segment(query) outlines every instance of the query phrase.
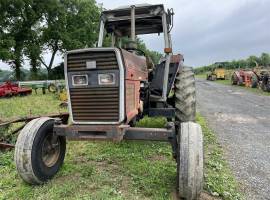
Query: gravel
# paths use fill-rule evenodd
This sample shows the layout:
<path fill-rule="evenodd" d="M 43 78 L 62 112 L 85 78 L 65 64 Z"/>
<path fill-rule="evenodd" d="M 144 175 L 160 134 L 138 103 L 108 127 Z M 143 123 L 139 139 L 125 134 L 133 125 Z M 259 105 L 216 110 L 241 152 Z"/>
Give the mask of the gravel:
<path fill-rule="evenodd" d="M 270 199 L 270 96 L 265 96 L 250 92 L 240 87 L 224 85 L 217 83 L 199 79 L 196 80 L 197 94 L 197 109 L 207 120 L 209 125 L 215 132 L 220 143 L 223 147 L 226 159 L 227 159 L 232 170 L 240 184 L 241 189 L 248 200 Z"/>

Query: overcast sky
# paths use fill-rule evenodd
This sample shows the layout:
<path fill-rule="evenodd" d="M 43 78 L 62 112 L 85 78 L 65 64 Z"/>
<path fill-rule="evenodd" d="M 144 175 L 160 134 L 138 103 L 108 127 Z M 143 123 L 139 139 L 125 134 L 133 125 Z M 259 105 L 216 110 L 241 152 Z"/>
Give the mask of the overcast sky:
<path fill-rule="evenodd" d="M 97 0 L 97 3 L 103 3 L 103 6 L 107 9 L 129 4 L 137 4 L 146 3 L 154 4 L 163 3 L 166 8 L 173 8 L 175 12 L 174 21 L 174 27 L 172 31 L 173 47 L 174 53 L 180 53 L 184 54 L 186 64 L 195 67 L 210 64 L 217 61 L 221 61 L 245 58 L 251 55 L 259 55 L 263 52 L 270 52 L 270 0 L 169 0 L 165 1 L 157 0 L 133 0 L 129 1 L 125 0 Z M 150 49 L 157 50 L 162 52 L 163 46 L 163 37 L 155 35 L 147 35 L 142 37 Z M 61 62 L 61 55 L 55 60 L 55 64 Z M 6 66 L 5 68 L 10 68 Z"/>

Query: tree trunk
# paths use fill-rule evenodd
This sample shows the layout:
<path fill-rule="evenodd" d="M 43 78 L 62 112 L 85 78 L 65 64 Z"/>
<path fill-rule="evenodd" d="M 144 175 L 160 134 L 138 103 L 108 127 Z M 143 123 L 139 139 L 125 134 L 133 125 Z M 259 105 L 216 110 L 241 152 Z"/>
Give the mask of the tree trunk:
<path fill-rule="evenodd" d="M 46 67 L 47 71 L 47 79 L 49 80 L 52 76 L 52 68 L 55 57 L 58 50 L 58 45 L 56 44 L 58 44 L 56 40 L 55 45 L 53 48 L 53 50 L 52 55 L 48 66 L 45 62 L 44 62 L 42 58 L 39 58 L 40 62 Z"/>
<path fill-rule="evenodd" d="M 38 69 L 39 65 L 38 58 L 34 57 L 36 56 L 31 56 L 30 54 L 31 73 L 31 79 L 33 80 L 37 80 L 38 78 Z"/>
<path fill-rule="evenodd" d="M 17 42 L 17 44 L 15 46 L 14 57 L 15 73 L 15 77 L 17 81 L 21 80 L 22 76 L 21 78 L 21 68 L 20 70 L 21 66 L 22 50 L 22 44 L 19 43 L 21 42 Z"/>
<path fill-rule="evenodd" d="M 48 76 L 47 74 L 47 79 L 50 80 L 52 76 L 52 68 L 49 68 L 48 66 L 47 70 Z"/>

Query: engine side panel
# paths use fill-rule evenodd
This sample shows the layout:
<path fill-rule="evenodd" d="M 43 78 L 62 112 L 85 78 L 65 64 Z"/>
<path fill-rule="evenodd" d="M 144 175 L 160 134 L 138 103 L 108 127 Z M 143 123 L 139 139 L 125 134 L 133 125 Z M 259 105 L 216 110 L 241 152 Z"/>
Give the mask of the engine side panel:
<path fill-rule="evenodd" d="M 146 81 L 148 78 L 148 74 L 147 65 L 145 57 L 139 56 L 127 51 L 123 49 L 121 49 L 124 63 L 125 65 L 125 91 L 126 91 L 125 95 L 125 99 L 126 105 L 125 103 L 127 122 L 128 122 L 134 118 L 137 115 L 140 108 L 140 85 L 141 81 Z"/>

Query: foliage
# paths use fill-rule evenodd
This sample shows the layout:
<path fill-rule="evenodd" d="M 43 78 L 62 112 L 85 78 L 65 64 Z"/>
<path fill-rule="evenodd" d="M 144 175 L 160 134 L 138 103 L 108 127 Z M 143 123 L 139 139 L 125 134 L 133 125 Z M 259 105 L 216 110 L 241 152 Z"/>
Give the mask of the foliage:
<path fill-rule="evenodd" d="M 152 142 L 123 142 L 119 143 L 105 142 L 68 142 L 66 157 L 65 162 L 61 170 L 54 179 L 43 185 L 34 187 L 24 183 L 17 174 L 13 160 L 14 151 L 6 152 L 0 152 L 0 199 L 58 199 L 62 198 L 69 199 L 160 199 L 173 199 L 172 194 L 176 186 L 176 166 L 175 162 L 172 158 L 170 145 L 168 143 Z M 242 199 L 237 189 L 238 186 L 226 162 L 223 157 L 222 149 L 218 143 L 214 134 L 208 127 L 206 122 L 201 115 L 197 115 L 197 121 L 201 124 L 204 134 L 205 168 L 205 189 L 214 195 L 218 195 L 225 199 Z M 18 97 L 10 99 L 0 99 L 0 106 L 1 118 L 8 119 L 18 116 L 25 116 L 29 114 L 31 109 L 31 114 L 42 114 L 55 113 L 58 108 L 59 100 L 52 94 L 43 95 L 40 93 L 37 95 L 33 95 L 25 97 Z M 146 117 L 138 122 L 136 126 L 151 127 L 163 127 L 166 122 L 165 118 L 152 118 Z"/>
<path fill-rule="evenodd" d="M 202 128 L 204 140 L 204 157 L 205 161 L 204 168 L 204 174 L 205 184 L 204 188 L 210 193 L 215 196 L 219 196 L 223 199 L 232 199 L 234 200 L 239 199 L 243 199 L 242 195 L 239 192 L 239 186 L 230 169 L 224 157 L 222 148 L 218 142 L 216 137 L 212 130 L 208 128 L 207 121 L 206 123 L 205 119 L 198 113 L 196 119 Z"/>
<path fill-rule="evenodd" d="M 51 80 L 61 80 L 65 78 L 64 75 L 64 64 L 63 62 L 61 63 L 52 69 L 52 73 L 50 77 Z"/>
<path fill-rule="evenodd" d="M 137 37 L 136 40 L 137 45 L 137 49 L 141 50 L 145 55 L 147 57 L 151 59 L 151 60 L 154 64 L 158 64 L 160 59 L 162 56 L 162 54 L 156 51 L 155 51 L 148 49 L 142 39 L 141 39 Z M 122 46 L 120 47 L 124 48 L 129 41 L 130 43 L 130 38 L 126 37 L 123 37 L 121 38 Z M 107 36 L 104 42 L 105 46 L 110 46 L 110 36 Z"/>
<path fill-rule="evenodd" d="M 67 151 L 65 161 L 61 170 L 54 179 L 43 185 L 34 187 L 24 183 L 18 175 L 13 160 L 14 151 L 4 153 L 0 152 L 0 172 L 1 176 L 0 183 L 0 199 L 101 199 L 170 199 L 176 184 L 176 166 L 171 154 L 171 148 L 168 143 L 156 142 L 123 142 L 119 143 L 111 142 L 68 142 Z M 55 113 L 59 102 L 54 95 L 50 94 L 44 95 L 40 94 L 34 95 L 21 98 L 4 99 L 0 99 L 0 110 L 2 118 L 9 119 L 18 116 L 24 116 L 29 114 L 30 110 L 35 114 Z"/>
<path fill-rule="evenodd" d="M 165 126 L 167 122 L 166 118 L 156 117 L 149 117 L 147 116 L 145 117 L 136 123 L 136 126 L 139 127 L 148 127 L 157 128 L 161 128 Z"/>
<path fill-rule="evenodd" d="M 224 67 L 225 69 L 229 69 L 246 68 L 253 68 L 257 66 L 257 65 L 259 66 L 270 67 L 270 55 L 267 53 L 262 53 L 260 57 L 259 57 L 252 55 L 247 58 L 248 59 L 233 60 L 229 62 L 223 62 L 225 63 L 221 66 Z M 214 69 L 218 65 L 215 63 L 210 65 L 196 68 L 194 68 L 195 73 L 198 74 L 208 72 Z"/>
<path fill-rule="evenodd" d="M 23 58 L 23 50 L 27 41 L 33 37 L 33 32 L 35 32 L 35 27 L 41 22 L 43 13 L 46 6 L 48 2 L 37 0 L 31 0 L 33 1 L 25 0 L 2 0 L 0 8 L 1 17 L 0 22 L 0 37 L 2 41 L 0 47 L 1 56 L 0 59 L 5 61 L 9 61 L 10 65 L 15 69 L 16 80 L 21 80 L 21 73 L 20 69 L 22 64 Z"/>
<path fill-rule="evenodd" d="M 146 46 L 144 42 L 139 38 L 137 38 L 138 48 L 139 49 L 143 51 L 144 53 L 145 51 L 146 56 L 150 57 L 154 64 L 158 64 L 160 59 L 162 56 L 162 54 L 156 51 L 149 50 Z"/>
<path fill-rule="evenodd" d="M 43 65 L 47 68 L 48 72 L 48 76 L 50 77 L 53 63 L 55 56 L 58 52 L 62 53 L 68 50 L 87 47 L 92 47 L 97 39 L 97 29 L 99 21 L 99 16 L 100 14 L 99 9 L 96 5 L 94 0 L 64 0 L 62 1 L 54 1 L 48 8 L 45 14 L 45 18 L 46 26 L 42 28 L 43 32 L 41 39 L 42 43 L 44 44 L 43 49 L 46 51 L 48 48 L 52 54 L 50 59 L 49 64 L 45 63 L 44 59 L 40 57 L 39 59 Z"/>
<path fill-rule="evenodd" d="M 100 10 L 97 6 L 94 0 L 65 0 L 61 1 L 53 0 L 44 1 L 38 0 L 2 0 L 0 6 L 0 60 L 4 61 L 9 63 L 11 67 L 15 69 L 15 76 L 17 80 L 22 80 L 21 69 L 20 69 L 23 63 L 23 56 L 30 58 L 31 70 L 31 79 L 38 79 L 37 75 L 41 62 L 47 69 L 50 76 L 54 58 L 57 53 L 62 53 L 67 50 L 74 48 L 82 48 L 87 46 L 91 47 L 96 40 L 97 33 L 96 32 L 98 24 Z M 51 58 L 49 63 L 45 63 L 41 55 L 49 52 L 51 53 Z"/>
<path fill-rule="evenodd" d="M 0 82 L 4 82 L 5 81 L 10 80 L 10 79 L 12 76 L 12 72 L 7 70 L 1 70 L 0 73 Z"/>

